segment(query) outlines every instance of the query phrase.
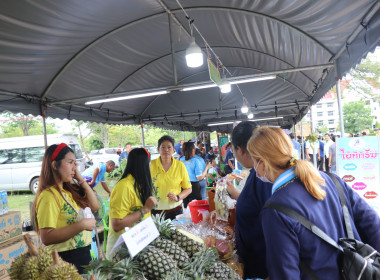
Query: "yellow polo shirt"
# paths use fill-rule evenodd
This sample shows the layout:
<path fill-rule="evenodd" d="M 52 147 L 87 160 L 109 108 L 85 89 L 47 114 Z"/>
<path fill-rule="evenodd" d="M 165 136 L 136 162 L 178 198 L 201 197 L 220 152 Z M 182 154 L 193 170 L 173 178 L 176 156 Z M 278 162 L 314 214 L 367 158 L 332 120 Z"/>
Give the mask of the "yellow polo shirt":
<path fill-rule="evenodd" d="M 107 257 L 111 257 L 110 253 L 119 236 L 125 232 L 125 229 L 115 232 L 112 228 L 112 218 L 118 219 L 122 219 L 128 215 L 134 213 L 144 206 L 143 205 L 135 191 L 134 186 L 135 180 L 133 176 L 129 174 L 126 178 L 121 179 L 114 187 L 111 194 L 110 201 L 109 211 L 110 223 L 107 242 Z M 150 216 L 152 214 L 149 212 L 144 215 L 144 219 Z"/>
<path fill-rule="evenodd" d="M 69 225 L 76 223 L 77 219 L 77 212 L 71 207 L 73 206 L 78 212 L 80 208 L 75 202 L 70 192 L 60 188 L 61 195 L 53 186 L 43 191 L 38 198 L 36 206 L 38 225 L 40 229 L 47 228 L 54 228 L 56 229 L 63 228 Z M 59 252 L 62 252 L 88 246 L 92 241 L 92 232 L 84 230 L 73 237 L 64 242 L 47 246 L 53 250 L 55 249 Z M 66 202 L 62 196 L 63 195 L 71 204 L 71 205 Z"/>
<path fill-rule="evenodd" d="M 167 198 L 167 194 L 171 192 L 177 195 L 181 193 L 183 189 L 187 189 L 191 188 L 191 184 L 185 165 L 181 162 L 177 160 L 172 157 L 172 165 L 166 172 L 163 168 L 161 162 L 161 157 L 151 161 L 151 172 L 153 187 L 153 191 L 158 203 L 156 210 L 165 210 L 172 209 L 176 207 L 182 203 L 182 201 L 177 202 L 171 201 Z"/>

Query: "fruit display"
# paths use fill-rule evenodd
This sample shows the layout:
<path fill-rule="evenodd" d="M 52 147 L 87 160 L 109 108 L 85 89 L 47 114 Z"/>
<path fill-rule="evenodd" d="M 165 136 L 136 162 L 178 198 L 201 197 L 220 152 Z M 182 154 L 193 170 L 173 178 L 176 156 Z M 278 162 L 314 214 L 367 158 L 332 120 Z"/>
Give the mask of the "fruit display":
<path fill-rule="evenodd" d="M 119 249 L 112 260 L 96 261 L 91 263 L 87 268 L 87 280 L 92 275 L 96 275 L 96 279 L 107 280 L 126 280 L 130 279 L 139 280 L 202 280 L 217 279 L 240 280 L 241 278 L 234 270 L 219 260 L 219 253 L 214 249 L 206 248 L 203 240 L 185 231 L 176 228 L 171 220 L 164 220 L 163 215 L 151 216 L 161 236 L 156 239 L 133 258 L 130 257 L 129 252 L 125 244 Z M 230 247 L 222 242 L 219 245 L 225 256 L 229 254 Z"/>
<path fill-rule="evenodd" d="M 79 275 L 75 266 L 63 261 L 58 255 L 56 251 L 51 252 L 51 250 L 46 247 L 41 249 L 37 248 L 29 234 L 24 234 L 24 240 L 28 247 L 28 251 L 15 259 L 10 268 L 10 276 L 12 280 L 18 280 L 51 279 L 49 280 L 57 279 L 78 280 L 83 278 Z"/>

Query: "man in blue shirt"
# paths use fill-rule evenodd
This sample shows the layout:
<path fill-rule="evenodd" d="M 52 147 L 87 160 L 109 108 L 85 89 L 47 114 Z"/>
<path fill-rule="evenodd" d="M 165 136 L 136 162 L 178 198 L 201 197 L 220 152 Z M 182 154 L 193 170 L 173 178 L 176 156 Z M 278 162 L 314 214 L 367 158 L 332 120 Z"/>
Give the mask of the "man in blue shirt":
<path fill-rule="evenodd" d="M 318 166 L 320 171 L 323 171 L 324 155 L 324 144 L 322 140 L 322 138 L 320 135 L 318 138 L 319 143 L 320 155 L 320 159 L 318 161 Z"/>
<path fill-rule="evenodd" d="M 291 139 L 291 141 L 293 145 L 294 149 L 296 152 L 297 159 L 300 159 L 301 151 L 301 147 L 300 143 L 295 140 L 295 136 L 294 133 L 290 133 L 289 136 Z"/>
<path fill-rule="evenodd" d="M 125 150 L 120 154 L 119 158 L 119 162 L 120 164 L 122 160 L 127 160 L 128 156 L 128 155 L 132 149 L 132 147 L 130 143 L 127 143 L 125 146 Z"/>
<path fill-rule="evenodd" d="M 226 154 L 224 164 L 225 162 L 225 166 L 224 170 L 225 174 L 230 174 L 235 169 L 234 164 L 234 159 L 233 152 L 231 150 L 231 143 L 228 143 L 226 146 Z"/>
<path fill-rule="evenodd" d="M 210 160 L 215 159 L 215 155 L 213 151 L 213 149 L 214 148 L 210 147 L 205 157 L 206 161 L 212 161 Z"/>
<path fill-rule="evenodd" d="M 178 159 L 182 157 L 182 148 L 184 141 L 182 138 L 175 146 L 175 150 L 178 156 L 177 159 L 178 157 Z"/>
<path fill-rule="evenodd" d="M 115 169 L 115 165 L 114 161 L 110 160 L 105 163 L 107 164 L 101 163 L 92 166 L 85 170 L 82 174 L 83 178 L 87 181 L 91 188 L 93 188 L 100 182 L 104 190 L 110 195 L 111 193 L 105 181 L 105 173 L 107 172 L 111 172 Z"/>

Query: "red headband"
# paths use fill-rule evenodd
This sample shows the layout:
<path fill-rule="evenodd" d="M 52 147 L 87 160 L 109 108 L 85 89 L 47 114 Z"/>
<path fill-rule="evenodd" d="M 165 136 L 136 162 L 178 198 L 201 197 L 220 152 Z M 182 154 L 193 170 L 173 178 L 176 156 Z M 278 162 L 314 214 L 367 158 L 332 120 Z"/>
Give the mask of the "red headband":
<path fill-rule="evenodd" d="M 148 155 L 149 159 L 150 158 L 150 154 L 148 150 L 144 148 L 144 149 Z"/>
<path fill-rule="evenodd" d="M 64 147 L 67 147 L 67 144 L 63 143 L 62 143 L 58 145 L 54 151 L 51 158 L 51 161 L 54 161 L 58 155 Z"/>

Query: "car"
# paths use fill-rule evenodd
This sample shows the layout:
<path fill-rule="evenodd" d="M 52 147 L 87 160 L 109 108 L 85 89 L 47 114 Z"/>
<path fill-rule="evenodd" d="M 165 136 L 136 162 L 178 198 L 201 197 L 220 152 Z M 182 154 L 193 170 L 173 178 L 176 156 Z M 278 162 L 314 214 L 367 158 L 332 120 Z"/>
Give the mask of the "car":
<path fill-rule="evenodd" d="M 115 166 L 118 167 L 119 165 L 119 156 L 117 153 L 118 148 L 105 148 L 98 150 L 94 150 L 89 153 L 90 160 L 91 160 L 94 165 L 95 165 L 101 162 L 105 163 L 110 160 L 114 161 L 115 162 Z"/>

